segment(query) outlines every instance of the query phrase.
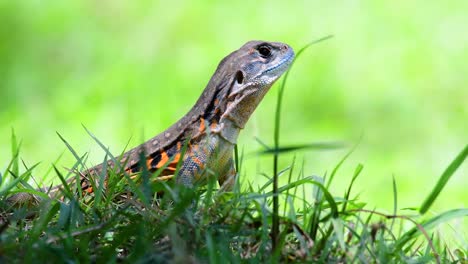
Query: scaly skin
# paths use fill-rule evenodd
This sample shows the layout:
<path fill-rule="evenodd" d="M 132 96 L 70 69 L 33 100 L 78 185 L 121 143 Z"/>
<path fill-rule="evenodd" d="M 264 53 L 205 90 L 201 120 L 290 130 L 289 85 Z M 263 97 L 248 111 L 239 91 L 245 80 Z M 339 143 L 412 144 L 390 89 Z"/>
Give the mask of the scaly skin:
<path fill-rule="evenodd" d="M 146 165 L 151 173 L 162 167 L 168 165 L 160 175 L 160 179 L 168 179 L 173 177 L 179 160 L 182 164 L 176 181 L 189 187 L 193 185 L 194 181 L 204 178 L 209 174 L 217 176 L 220 184 L 223 188 L 228 190 L 232 188 L 236 174 L 233 164 L 233 148 L 236 143 L 239 132 L 245 125 L 251 115 L 272 85 L 288 68 L 294 59 L 294 53 L 291 47 L 283 43 L 259 41 L 250 41 L 223 59 L 197 102 L 187 114 L 165 131 L 119 157 L 120 164 L 118 169 L 113 162 L 101 164 L 81 173 L 81 188 L 84 193 L 93 193 L 89 175 L 108 174 L 103 172 L 104 168 L 134 175 L 140 171 L 140 158 L 143 152 Z M 18 193 L 8 198 L 9 203 L 30 203 L 36 200 L 35 196 L 25 193 Z M 48 192 L 50 197 L 55 197 L 59 190 L 60 186 L 56 186 L 49 189 L 39 189 Z M 185 155 L 181 156 L 181 151 L 188 140 L 188 145 Z"/>

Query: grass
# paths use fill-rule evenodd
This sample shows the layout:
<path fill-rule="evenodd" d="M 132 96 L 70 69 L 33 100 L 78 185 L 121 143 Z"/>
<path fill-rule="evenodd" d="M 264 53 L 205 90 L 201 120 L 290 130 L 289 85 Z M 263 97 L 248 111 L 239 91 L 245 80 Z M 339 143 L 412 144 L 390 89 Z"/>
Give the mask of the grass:
<path fill-rule="evenodd" d="M 300 166 L 292 162 L 289 167 L 280 172 L 281 177 L 289 176 L 287 183 L 278 187 L 276 196 L 271 190 L 273 181 L 256 188 L 253 183 L 245 182 L 229 193 L 217 192 L 215 179 L 210 179 L 207 185 L 189 189 L 163 182 L 141 181 L 139 185 L 128 178 L 111 173 L 107 189 L 97 187 L 94 196 L 81 198 L 72 195 L 75 185 L 64 182 L 62 199 L 42 199 L 37 205 L 16 207 L 8 205 L 5 199 L 12 191 L 14 186 L 36 194 L 25 181 L 32 174 L 30 169 L 19 175 L 15 175 L 14 171 L 20 160 L 17 154 L 8 169 L 3 175 L 1 189 L 2 201 L 1 208 L 0 245 L 1 259 L 5 262 L 100 262 L 199 262 L 222 263 L 228 261 L 233 263 L 286 262 L 312 262 L 387 263 L 391 262 L 420 263 L 466 263 L 467 245 L 461 242 L 454 248 L 455 243 L 445 244 L 443 234 L 436 231 L 438 226 L 453 219 L 468 216 L 468 209 L 453 209 L 429 218 L 412 211 L 410 215 L 396 215 L 397 190 L 394 184 L 395 211 L 392 215 L 365 208 L 365 202 L 359 200 L 352 192 L 353 183 L 364 167 L 359 163 L 343 196 L 330 193 L 324 184 L 325 179 L 321 177 L 304 177 Z M 461 157 L 467 157 L 467 146 L 448 168 L 452 170 L 461 164 Z M 273 248 L 272 221 L 277 216 L 278 232 L 276 236 L 276 248 Z M 272 211 L 272 200 L 275 196 L 280 198 L 281 211 Z M 435 198 L 431 193 L 422 205 L 428 207 Z M 145 192 L 149 189 L 166 193 L 161 197 Z M 56 175 L 62 179 L 66 177 L 56 168 Z M 314 186 L 311 193 L 305 191 L 308 185 Z M 83 161 L 80 157 L 75 167 L 80 167 Z M 153 176 L 143 172 L 142 179 Z M 439 182 L 433 190 L 441 188 Z M 441 179 L 448 174 L 443 172 Z"/>
<path fill-rule="evenodd" d="M 447 182 L 468 155 L 467 145 L 442 174 L 439 181 L 420 206 L 404 214 L 399 214 L 397 182 L 392 182 L 394 211 L 390 214 L 366 207 L 366 203 L 353 193 L 353 186 L 365 166 L 359 163 L 349 177 L 350 183 L 342 195 L 330 191 L 335 176 L 354 148 L 338 163 L 329 176 L 305 176 L 303 165 L 298 165 L 295 158 L 287 168 L 279 168 L 278 161 L 282 153 L 304 149 L 320 149 L 336 148 L 339 144 L 306 144 L 298 146 L 281 146 L 279 142 L 281 99 L 285 85 L 286 77 L 280 87 L 276 117 L 274 147 L 266 147 L 259 154 L 272 155 L 273 175 L 264 175 L 269 178 L 265 185 L 257 186 L 240 178 L 233 192 L 219 192 L 214 178 L 209 178 L 207 184 L 190 189 L 167 182 L 155 181 L 158 171 L 153 174 L 144 169 L 137 181 L 110 171 L 106 189 L 101 186 L 105 175 L 96 176 L 93 196 L 81 196 L 78 184 L 68 183 L 66 179 L 78 176 L 72 171 L 85 169 L 87 155 L 79 155 L 63 137 L 59 136 L 77 160 L 68 171 L 54 165 L 51 170 L 62 181 L 63 187 L 58 199 L 51 199 L 30 185 L 35 166 L 21 164 L 20 152 L 21 146 L 12 132 L 12 160 L 2 174 L 0 186 L 0 262 L 130 262 L 226 263 L 303 262 L 332 263 L 468 263 L 468 244 L 462 239 L 447 244 L 445 235 L 437 230 L 440 225 L 468 216 L 468 208 L 452 209 L 430 217 L 426 214 Z M 6 197 L 19 192 L 29 193 L 38 196 L 37 204 L 10 205 Z M 107 153 L 104 160 L 116 160 L 102 142 L 90 134 Z M 243 154 L 236 150 L 236 167 L 241 171 Z"/>

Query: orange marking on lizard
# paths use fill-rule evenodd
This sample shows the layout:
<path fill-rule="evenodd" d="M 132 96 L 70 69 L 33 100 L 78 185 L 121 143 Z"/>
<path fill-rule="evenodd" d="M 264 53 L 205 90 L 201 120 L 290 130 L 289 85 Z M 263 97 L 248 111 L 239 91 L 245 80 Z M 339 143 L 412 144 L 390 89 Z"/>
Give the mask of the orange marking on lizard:
<path fill-rule="evenodd" d="M 212 129 L 216 129 L 217 128 L 217 124 L 216 120 L 213 120 L 211 124 L 210 125 L 211 130 Z"/>
<path fill-rule="evenodd" d="M 166 152 L 164 151 L 162 151 L 161 154 L 161 159 L 156 166 L 156 168 L 160 168 L 166 164 L 168 162 L 169 158 Z"/>
<path fill-rule="evenodd" d="M 168 175 L 166 174 L 170 172 L 173 173 L 176 169 L 176 167 L 175 167 L 171 165 L 172 166 L 168 166 L 162 174 L 164 175 Z"/>
<path fill-rule="evenodd" d="M 200 118 L 200 124 L 199 131 L 200 133 L 204 132 L 205 128 L 205 120 L 204 118 Z"/>
<path fill-rule="evenodd" d="M 171 160 L 171 164 L 177 164 L 179 162 L 181 155 L 179 151 L 174 157 L 172 161 Z"/>
<path fill-rule="evenodd" d="M 204 164 L 203 163 L 197 156 L 193 156 L 191 157 L 194 162 L 200 167 L 198 168 L 202 168 Z"/>
<path fill-rule="evenodd" d="M 146 167 L 149 169 L 151 169 L 151 164 L 153 160 L 153 158 L 149 157 L 148 157 L 146 161 Z"/>
<path fill-rule="evenodd" d="M 177 152 L 180 153 L 182 145 L 180 141 L 178 142 L 177 143 Z"/>

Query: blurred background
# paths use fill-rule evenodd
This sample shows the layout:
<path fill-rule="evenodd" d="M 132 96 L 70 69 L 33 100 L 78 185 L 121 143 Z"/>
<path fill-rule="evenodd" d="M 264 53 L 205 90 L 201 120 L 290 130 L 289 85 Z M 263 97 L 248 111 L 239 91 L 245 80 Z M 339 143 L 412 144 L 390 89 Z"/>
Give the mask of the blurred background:
<path fill-rule="evenodd" d="M 333 195 L 342 196 L 358 163 L 365 165 L 362 175 L 357 179 L 354 190 L 369 206 L 391 211 L 393 202 L 392 175 L 397 181 L 400 208 L 419 206 L 446 167 L 468 142 L 468 1 L 288 1 L 178 1 L 0 1 L 0 171 L 4 170 L 11 158 L 11 128 L 22 142 L 21 155 L 27 165 L 42 162 L 33 174 L 40 178 L 63 152 L 59 167 L 72 167 L 74 159 L 56 133 L 60 133 L 79 154 L 90 153 L 90 164 L 99 164 L 105 154 L 84 130 L 82 124 L 90 130 L 116 154 L 121 153 L 127 143 L 132 147 L 164 130 L 189 110 L 201 93 L 219 62 L 223 57 L 249 40 L 256 39 L 286 42 L 297 50 L 313 40 L 332 34 L 334 38 L 312 46 L 294 65 L 285 91 L 281 129 L 281 144 L 292 144 L 341 140 L 352 146 L 359 142 L 358 147 L 340 170 L 332 187 Z M 253 137 L 258 137 L 269 144 L 273 142 L 274 111 L 278 89 L 275 84 L 254 114 L 239 139 L 239 146 L 248 155 L 261 148 Z M 449 182 L 432 209 L 439 211 L 468 206 L 468 167 L 465 163 Z M 328 175 L 350 148 L 334 151 L 296 153 L 296 163 L 304 165 L 304 175 Z M 259 173 L 272 174 L 271 158 L 247 155 L 241 177 L 258 184 L 266 181 Z M 292 154 L 281 156 L 282 168 L 291 164 Z"/>

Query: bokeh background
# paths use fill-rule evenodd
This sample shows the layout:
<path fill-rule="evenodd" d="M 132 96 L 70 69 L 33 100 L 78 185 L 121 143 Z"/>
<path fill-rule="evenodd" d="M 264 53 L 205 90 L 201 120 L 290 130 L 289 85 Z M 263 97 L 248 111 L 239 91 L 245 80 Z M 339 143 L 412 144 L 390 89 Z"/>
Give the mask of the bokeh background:
<path fill-rule="evenodd" d="M 98 164 L 105 155 L 83 129 L 82 123 L 115 153 L 120 153 L 129 140 L 132 147 L 165 129 L 188 111 L 201 93 L 220 60 L 248 40 L 257 39 L 287 42 L 297 50 L 310 41 L 332 34 L 333 38 L 312 47 L 294 64 L 285 92 L 282 117 L 281 144 L 332 141 L 345 141 L 351 146 L 360 142 L 356 150 L 346 162 L 336 177 L 332 190 L 335 195 L 342 195 L 357 165 L 362 162 L 364 169 L 354 189 L 369 206 L 392 211 L 392 174 L 397 182 L 400 208 L 419 206 L 442 172 L 468 141 L 468 1 L 178 1 L 0 1 L 0 169 L 4 171 L 11 157 L 10 144 L 12 127 L 22 141 L 21 156 L 28 165 L 41 162 L 34 174 L 37 178 L 43 175 L 63 152 L 59 166 L 70 167 L 75 161 L 56 134 L 57 130 L 80 154 L 90 152 L 90 164 Z M 268 143 L 272 143 L 274 111 L 278 86 L 276 85 L 262 102 L 239 139 L 239 146 L 248 154 L 260 149 L 255 136 Z M 465 163 L 452 178 L 433 207 L 435 211 L 468 206 L 468 167 Z M 331 170 L 350 148 L 336 151 L 295 153 L 298 164 L 304 163 L 304 175 L 323 175 Z M 260 172 L 271 174 L 271 158 L 247 155 L 242 176 L 258 184 L 265 181 Z M 291 162 L 293 155 L 281 156 L 283 168 Z"/>

